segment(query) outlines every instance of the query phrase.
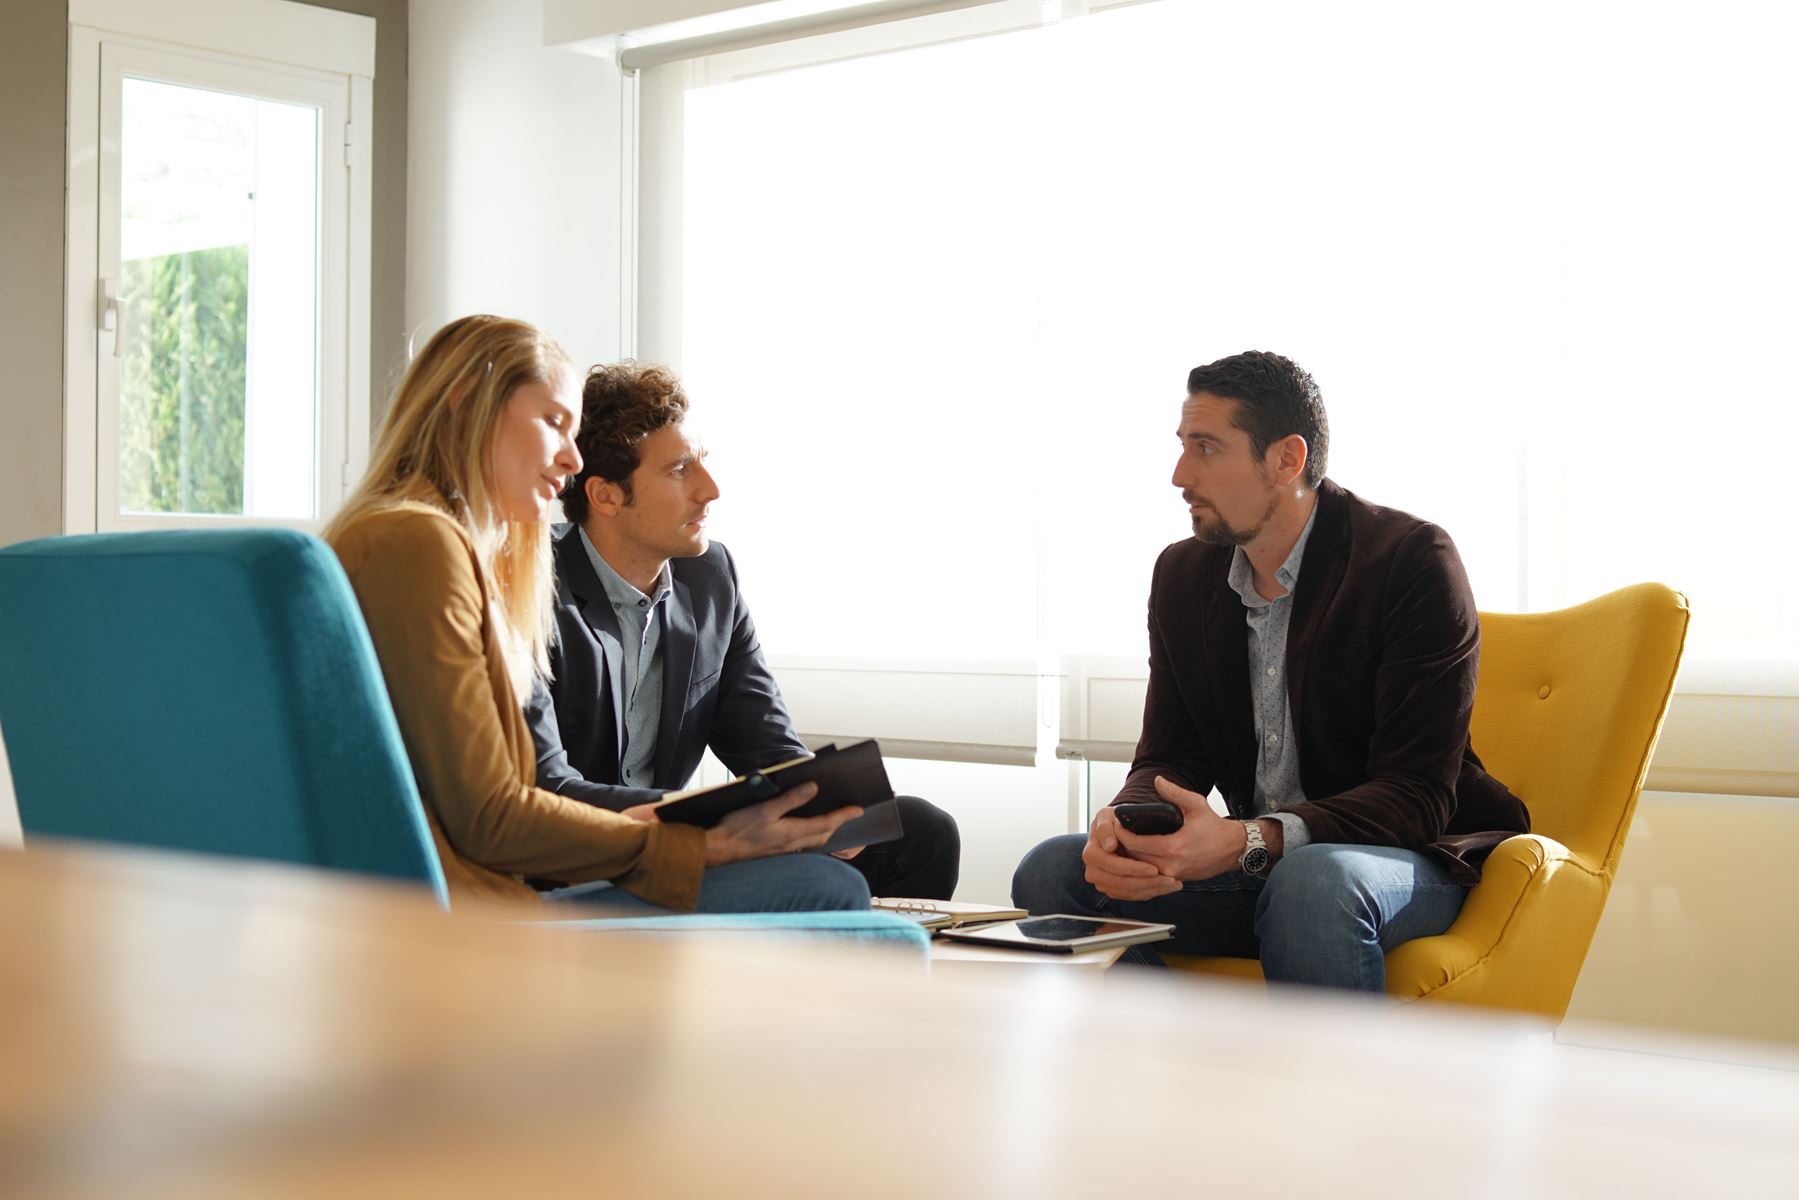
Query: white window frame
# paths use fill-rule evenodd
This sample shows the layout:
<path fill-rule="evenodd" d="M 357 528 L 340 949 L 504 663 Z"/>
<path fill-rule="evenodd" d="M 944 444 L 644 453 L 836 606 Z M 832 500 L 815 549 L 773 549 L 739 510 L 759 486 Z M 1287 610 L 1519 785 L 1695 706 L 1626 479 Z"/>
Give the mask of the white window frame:
<path fill-rule="evenodd" d="M 68 176 L 65 321 L 64 532 L 235 525 L 284 525 L 317 532 L 368 462 L 372 147 L 375 20 L 283 0 L 71 0 L 69 8 Z M 113 350 L 103 322 L 102 265 L 109 237 L 115 258 L 118 230 L 104 228 L 105 186 L 113 188 L 111 215 L 116 218 L 118 180 L 102 178 L 104 162 L 117 163 L 118 146 L 102 146 L 102 112 L 118 98 L 105 95 L 107 53 L 140 66 L 187 64 L 177 82 L 202 79 L 277 98 L 284 96 L 321 108 L 321 244 L 316 518 L 286 522 L 265 517 L 117 513 L 116 394 L 103 403 L 102 373 Z"/>
<path fill-rule="evenodd" d="M 1787 665 L 1700 661 L 1683 667 L 1645 784 L 1646 791 L 1799 798 L 1799 675 Z M 1057 757 L 1076 762 L 1130 763 L 1133 759 L 1147 690 L 1148 670 L 1144 659 L 1113 656 L 1083 656 L 1064 659 L 1061 735 L 1056 747 Z"/>

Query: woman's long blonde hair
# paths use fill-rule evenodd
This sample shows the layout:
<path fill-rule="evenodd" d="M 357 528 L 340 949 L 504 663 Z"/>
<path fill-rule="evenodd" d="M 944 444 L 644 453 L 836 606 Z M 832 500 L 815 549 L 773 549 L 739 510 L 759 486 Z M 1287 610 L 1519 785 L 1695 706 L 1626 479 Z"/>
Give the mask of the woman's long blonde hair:
<path fill-rule="evenodd" d="M 528 696 L 533 673 L 549 675 L 548 648 L 552 634 L 553 579 L 548 522 L 519 523 L 508 520 L 491 488 L 490 458 L 497 422 L 514 389 L 530 382 L 556 386 L 573 364 L 558 344 L 527 322 L 477 314 L 453 321 L 438 331 L 410 363 L 384 419 L 365 476 L 324 532 L 327 540 L 365 514 L 412 500 L 444 509 L 470 533 L 481 565 L 495 590 L 509 672 L 518 696 Z"/>

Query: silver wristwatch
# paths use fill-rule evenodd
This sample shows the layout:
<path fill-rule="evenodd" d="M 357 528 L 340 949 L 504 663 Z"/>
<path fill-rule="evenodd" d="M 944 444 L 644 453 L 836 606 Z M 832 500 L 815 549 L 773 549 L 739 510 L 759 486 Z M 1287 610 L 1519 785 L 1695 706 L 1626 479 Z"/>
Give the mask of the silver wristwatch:
<path fill-rule="evenodd" d="M 1245 828 L 1247 841 L 1246 848 L 1239 860 L 1238 866 L 1242 872 L 1254 878 L 1266 878 L 1272 864 L 1271 857 L 1257 820 L 1248 820 L 1242 822 Z"/>

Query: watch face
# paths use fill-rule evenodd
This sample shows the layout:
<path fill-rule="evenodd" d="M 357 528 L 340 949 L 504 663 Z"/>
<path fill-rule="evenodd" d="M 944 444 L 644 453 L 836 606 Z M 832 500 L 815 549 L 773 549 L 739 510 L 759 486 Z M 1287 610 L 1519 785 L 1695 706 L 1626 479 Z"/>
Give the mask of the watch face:
<path fill-rule="evenodd" d="M 1260 876 L 1268 870 L 1270 863 L 1270 855 L 1266 847 L 1253 847 L 1244 854 L 1241 863 L 1241 869 L 1247 874 L 1254 876 Z"/>

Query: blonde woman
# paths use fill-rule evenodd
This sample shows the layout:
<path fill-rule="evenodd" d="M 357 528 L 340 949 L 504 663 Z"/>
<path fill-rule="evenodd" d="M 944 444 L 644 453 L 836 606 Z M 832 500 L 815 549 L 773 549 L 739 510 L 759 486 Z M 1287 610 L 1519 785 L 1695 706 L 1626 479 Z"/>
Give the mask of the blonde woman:
<path fill-rule="evenodd" d="M 536 788 L 534 748 L 520 706 L 535 677 L 548 672 L 552 587 L 547 510 L 560 488 L 582 465 L 575 441 L 581 409 L 580 384 L 563 350 L 528 323 L 474 315 L 441 328 L 411 363 L 384 420 L 368 473 L 324 534 L 342 562 L 366 619 L 452 894 L 529 900 L 541 892 L 638 909 L 733 911 L 867 907 L 867 889 L 858 873 L 829 856 L 787 852 L 820 846 L 857 808 L 810 820 L 783 816 L 813 795 L 810 784 L 736 815 L 710 831 L 631 818 Z"/>

